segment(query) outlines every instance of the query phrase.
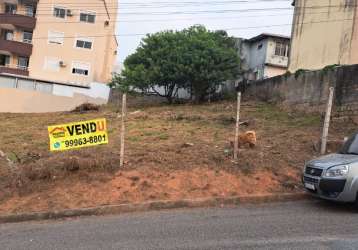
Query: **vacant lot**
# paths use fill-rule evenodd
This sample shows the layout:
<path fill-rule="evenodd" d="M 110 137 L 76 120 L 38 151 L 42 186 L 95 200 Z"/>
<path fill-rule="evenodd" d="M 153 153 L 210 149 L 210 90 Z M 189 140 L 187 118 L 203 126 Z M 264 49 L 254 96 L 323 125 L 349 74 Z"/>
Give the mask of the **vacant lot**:
<path fill-rule="evenodd" d="M 319 139 L 321 120 L 320 114 L 305 114 L 298 112 L 286 112 L 275 106 L 261 103 L 243 103 L 241 121 L 248 121 L 248 125 L 241 127 L 241 131 L 256 130 L 259 144 L 254 149 L 244 148 L 240 149 L 240 158 L 237 164 L 232 161 L 232 149 L 229 142 L 233 139 L 235 110 L 233 101 L 196 106 L 191 105 L 161 106 L 138 108 L 130 108 L 127 123 L 125 168 L 119 169 L 119 133 L 120 121 L 115 107 L 103 107 L 99 112 L 79 113 L 24 114 L 0 114 L 0 149 L 6 156 L 0 156 L 0 212 L 38 211 L 155 200 L 257 194 L 298 191 L 300 186 L 299 176 L 305 161 L 318 154 L 314 149 L 314 143 Z M 49 153 L 47 126 L 69 122 L 85 120 L 93 118 L 106 118 L 108 122 L 110 143 L 108 145 L 60 153 Z M 330 132 L 330 139 L 340 139 L 352 132 L 352 128 L 334 123 Z"/>

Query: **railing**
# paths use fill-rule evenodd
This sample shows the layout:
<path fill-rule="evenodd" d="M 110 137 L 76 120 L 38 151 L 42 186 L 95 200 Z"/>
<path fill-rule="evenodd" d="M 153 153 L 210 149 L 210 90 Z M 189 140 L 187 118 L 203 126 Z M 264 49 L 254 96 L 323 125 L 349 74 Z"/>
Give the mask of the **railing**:
<path fill-rule="evenodd" d="M 0 67 L 15 68 L 23 70 L 28 70 L 28 66 L 24 66 L 16 64 L 11 64 L 7 63 L 4 65 L 0 65 Z"/>
<path fill-rule="evenodd" d="M 9 52 L 17 55 L 29 57 L 32 53 L 32 48 L 33 48 L 32 44 L 21 42 L 9 40 L 0 39 L 0 50 L 7 51 Z"/>
<path fill-rule="evenodd" d="M 36 22 L 36 18 L 32 16 L 26 15 L 24 13 L 24 15 L 13 13 L 15 14 L 9 13 L 0 13 L 0 25 L 3 24 L 10 24 L 17 27 L 22 28 L 24 28 L 28 30 L 32 30 L 35 28 Z"/>
<path fill-rule="evenodd" d="M 28 68 L 27 66 L 15 65 L 10 64 L 6 64 L 4 65 L 0 65 L 0 73 L 3 73 L 15 75 L 28 76 L 29 74 Z"/>
<path fill-rule="evenodd" d="M 28 44 L 32 44 L 32 40 L 28 39 L 23 39 L 22 43 L 23 42 Z"/>
<path fill-rule="evenodd" d="M 4 12 L 4 14 L 14 15 L 19 14 L 17 15 L 22 15 L 30 17 L 34 17 L 35 15 L 35 13 L 33 12 L 28 12 L 26 11 L 22 13 L 18 13 L 17 10 L 11 10 L 13 11 Z"/>

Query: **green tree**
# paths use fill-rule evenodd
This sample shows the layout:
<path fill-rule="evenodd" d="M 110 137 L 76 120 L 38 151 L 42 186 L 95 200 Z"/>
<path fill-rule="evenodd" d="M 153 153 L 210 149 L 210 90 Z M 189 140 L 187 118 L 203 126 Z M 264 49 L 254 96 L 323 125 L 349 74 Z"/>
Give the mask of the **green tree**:
<path fill-rule="evenodd" d="M 125 67 L 121 75 L 114 76 L 111 84 L 124 89 L 140 90 L 148 94 L 153 93 L 167 98 L 170 104 L 180 88 L 187 89 L 194 97 L 197 102 L 203 101 L 208 94 L 216 91 L 218 87 L 225 81 L 235 79 L 239 73 L 239 59 L 237 51 L 235 47 L 235 40 L 227 35 L 226 31 L 218 31 L 214 32 L 208 31 L 204 26 L 194 26 L 182 31 L 165 31 L 150 35 L 144 38 L 134 54 L 127 57 L 124 63 Z M 162 93 L 157 90 L 159 86 L 164 92 Z"/>

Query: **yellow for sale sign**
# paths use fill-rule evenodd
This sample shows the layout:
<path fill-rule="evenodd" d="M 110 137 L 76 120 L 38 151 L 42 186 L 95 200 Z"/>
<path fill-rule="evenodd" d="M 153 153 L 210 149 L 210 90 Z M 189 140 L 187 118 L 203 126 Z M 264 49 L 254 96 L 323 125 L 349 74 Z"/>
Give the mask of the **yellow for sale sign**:
<path fill-rule="evenodd" d="M 79 148 L 98 145 L 104 144 L 108 144 L 107 124 L 105 119 L 98 119 L 94 120 L 58 125 L 48 127 L 49 136 L 50 140 L 50 151 L 61 151 Z"/>

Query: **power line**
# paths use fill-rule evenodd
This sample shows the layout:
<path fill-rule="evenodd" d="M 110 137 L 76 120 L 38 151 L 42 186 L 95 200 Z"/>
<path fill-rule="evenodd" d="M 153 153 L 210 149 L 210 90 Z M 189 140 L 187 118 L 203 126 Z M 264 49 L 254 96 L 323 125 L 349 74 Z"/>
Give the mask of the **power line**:
<path fill-rule="evenodd" d="M 110 23 L 114 22 L 115 23 L 120 23 L 125 22 L 123 23 L 142 22 L 159 22 L 178 21 L 195 20 L 199 18 L 173 18 L 171 19 L 151 19 L 131 20 L 123 20 L 121 19 L 113 21 L 114 20 L 109 20 Z M 273 14 L 269 15 L 260 15 L 240 16 L 235 16 L 215 17 L 200 17 L 200 19 L 211 19 L 218 20 L 242 18 L 264 17 L 287 16 L 292 16 L 292 12 L 290 13 Z M 56 24 L 67 23 L 81 23 L 81 21 L 37 21 L 37 23 L 41 23 L 41 24 L 45 23 L 47 24 L 52 23 Z M 326 13 L 328 12 L 321 12 L 317 13 L 311 13 L 313 14 L 317 14 Z"/>
<path fill-rule="evenodd" d="M 285 2 L 289 3 L 289 1 L 285 0 L 253 0 L 249 1 L 239 0 L 235 0 L 233 1 L 227 1 L 223 2 L 223 1 L 201 2 L 176 2 L 178 3 L 172 2 L 162 2 L 155 4 L 145 3 L 127 4 L 120 3 L 120 7 L 107 7 L 110 9 L 116 8 L 117 9 L 137 9 L 138 7 L 143 8 L 155 8 L 162 7 L 160 8 L 173 7 L 180 7 L 203 6 L 214 6 L 218 5 L 237 4 L 250 4 L 274 2 Z M 93 3 L 84 4 L 86 3 L 79 4 L 81 3 L 77 3 L 75 4 L 71 4 L 70 8 L 82 8 L 83 6 L 90 7 L 97 7 L 102 6 L 101 4 Z M 38 9 L 53 9 L 52 7 L 53 3 L 51 3 L 51 6 L 47 7 L 48 6 L 43 6 L 43 2 Z"/>
<path fill-rule="evenodd" d="M 187 11 L 183 11 L 161 12 L 125 12 L 119 13 L 120 15 L 144 15 L 142 14 L 149 15 L 176 15 L 178 14 L 183 15 L 187 15 L 213 13 L 218 14 L 234 12 L 242 13 L 249 12 L 273 11 L 293 10 L 294 9 L 290 8 L 285 7 L 283 8 L 263 8 L 241 9 L 237 9 L 233 10 L 233 9 L 211 10 L 203 10 Z M 53 15 L 52 11 L 51 13 L 37 13 L 36 16 L 53 16 Z M 107 15 L 107 13 L 97 12 L 96 15 L 98 16 L 103 15 Z M 109 14 L 118 14 L 118 13 L 116 12 L 109 12 Z"/>
<path fill-rule="evenodd" d="M 199 18 L 199 17 L 197 18 L 182 18 L 160 19 L 151 19 L 125 20 L 121 19 L 117 20 L 110 20 L 107 22 L 114 23 L 118 23 L 125 22 L 123 23 L 140 22 L 161 22 L 176 21 L 180 20 L 184 21 L 189 20 L 195 20 Z M 201 21 L 203 19 L 225 20 L 223 19 L 249 18 L 258 17 L 265 17 L 286 16 L 290 16 L 293 14 L 291 13 L 282 13 L 278 14 L 272 14 L 264 15 L 260 14 L 260 15 L 238 16 L 213 17 L 200 17 Z M 62 24 L 67 23 L 65 24 L 79 23 L 83 23 L 80 21 L 68 21 L 63 20 L 59 21 L 37 21 L 38 24 Z M 322 12 L 305 12 L 306 15 L 327 14 L 330 13 L 337 13 L 340 11 L 324 11 Z M 296 12 L 296 14 L 300 14 L 298 13 Z M 21 23 L 24 24 L 26 23 Z"/>
<path fill-rule="evenodd" d="M 259 28 L 278 27 L 289 26 L 293 24 L 291 23 L 286 23 L 288 24 L 267 25 L 253 26 L 237 27 L 227 28 L 217 29 L 220 30 L 235 30 L 250 29 Z M 117 34 L 97 35 L 86 35 L 86 37 L 94 38 L 97 37 L 103 37 L 114 36 L 119 37 L 138 36 L 142 36 L 150 34 L 148 33 L 135 33 L 131 34 Z M 334 22 L 351 21 L 354 19 L 352 18 L 348 18 L 350 19 L 343 19 L 315 21 L 303 23 L 299 23 L 299 25 L 315 24 L 320 23 L 330 23 Z M 63 36 L 65 37 L 60 37 L 65 39 L 72 38 L 76 38 L 85 37 L 83 36 Z M 32 38 L 35 39 L 47 39 L 50 37 L 38 37 L 36 38 Z"/>
<path fill-rule="evenodd" d="M 293 10 L 293 7 L 283 7 L 281 8 L 277 7 L 272 8 L 263 8 L 241 9 L 231 9 L 209 10 L 202 10 L 186 11 L 182 11 L 150 12 L 111 12 L 107 13 L 97 12 L 96 15 L 98 16 L 105 15 L 109 14 L 114 15 L 120 14 L 120 16 L 131 15 L 187 15 L 192 15 L 209 14 L 213 13 L 213 14 L 236 13 L 256 12 L 271 11 L 276 11 Z M 294 10 L 298 11 L 304 9 L 318 9 L 332 7 L 338 7 L 336 8 L 343 7 L 340 5 L 328 5 L 324 6 L 314 6 L 298 7 Z M 50 13 L 37 13 L 36 17 L 37 16 L 53 16 L 53 12 Z M 349 5 L 349 7 L 357 7 L 357 5 Z M 121 9 L 116 7 L 115 10 L 119 10 Z"/>
<path fill-rule="evenodd" d="M 190 5 L 195 4 L 219 4 L 240 3 L 254 3 L 258 2 L 260 3 L 283 2 L 291 2 L 291 0 L 230 0 L 228 1 L 209 1 L 211 2 L 203 1 L 179 1 L 175 2 L 171 1 L 154 1 L 148 2 L 142 3 L 144 2 L 125 2 L 121 1 L 120 0 L 119 5 L 126 6 L 135 6 L 165 4 L 186 4 Z M 74 1 L 70 2 L 62 2 L 58 4 L 60 5 L 65 4 L 76 5 L 80 6 L 84 5 L 91 6 L 89 5 L 96 6 L 101 6 L 104 4 L 102 3 L 79 3 L 77 2 Z M 42 2 L 38 5 L 53 5 L 55 4 L 51 1 L 52 2 L 46 2 L 40 1 Z M 107 5 L 111 5 L 109 4 L 107 3 Z"/>

